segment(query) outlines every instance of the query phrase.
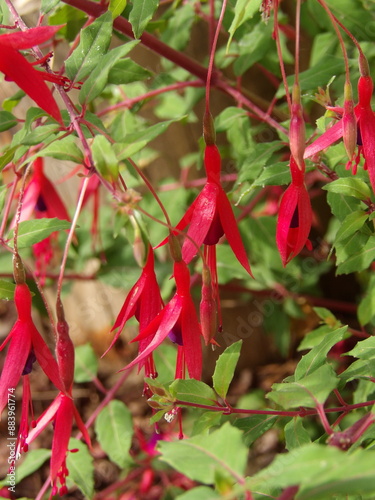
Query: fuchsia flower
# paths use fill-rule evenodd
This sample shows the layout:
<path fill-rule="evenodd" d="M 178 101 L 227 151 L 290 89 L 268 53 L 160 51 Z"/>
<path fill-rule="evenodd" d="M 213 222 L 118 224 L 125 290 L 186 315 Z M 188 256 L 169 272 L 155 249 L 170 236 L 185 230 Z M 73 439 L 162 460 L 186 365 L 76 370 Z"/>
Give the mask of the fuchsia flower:
<path fill-rule="evenodd" d="M 189 225 L 187 233 L 188 238 L 185 238 L 182 248 L 182 258 L 188 264 L 198 252 L 198 248 L 203 244 L 208 245 L 216 245 L 219 241 L 221 237 L 225 234 L 229 244 L 238 260 L 248 273 L 252 275 L 246 251 L 242 242 L 237 222 L 233 213 L 232 207 L 225 192 L 222 187 L 220 182 L 221 160 L 220 154 L 216 145 L 210 144 L 205 147 L 204 162 L 207 175 L 207 182 L 201 192 L 189 208 L 179 223 L 177 224 L 176 229 L 182 230 Z"/>
<path fill-rule="evenodd" d="M 357 137 L 358 153 L 354 159 L 350 158 L 347 167 L 352 166 L 354 160 L 353 172 L 355 172 L 362 154 L 365 160 L 364 169 L 368 170 L 370 181 L 375 194 L 375 115 L 371 107 L 371 101 L 373 90 L 373 82 L 371 76 L 360 76 L 358 83 L 358 96 L 359 100 L 358 104 L 354 107 L 354 111 L 357 122 Z M 304 158 L 308 158 L 325 149 L 332 145 L 333 143 L 342 138 L 345 132 L 348 128 L 345 122 L 346 117 L 344 111 L 339 108 L 333 108 L 337 111 L 344 114 L 343 118 L 325 132 L 319 138 L 306 148 Z"/>
<path fill-rule="evenodd" d="M 60 26 L 40 26 L 23 31 L 5 34 L 0 35 L 0 71 L 5 74 L 6 79 L 14 82 L 41 108 L 53 117 L 57 121 L 62 125 L 62 118 L 58 106 L 44 80 L 51 80 L 51 75 L 38 71 L 19 52 L 19 50 L 29 49 L 50 39 L 60 28 Z"/>
<path fill-rule="evenodd" d="M 21 216 L 20 221 L 29 220 L 34 216 L 37 218 L 57 218 L 63 220 L 70 220 L 67 210 L 57 191 L 50 180 L 44 175 L 44 165 L 43 158 L 39 157 L 33 163 L 33 171 L 32 178 L 25 190 Z M 58 236 L 58 232 L 54 232 L 46 238 L 39 242 L 33 245 L 33 252 L 36 258 L 36 271 L 40 278 L 41 285 L 44 284 L 47 268 L 53 256 L 53 245 Z"/>
<path fill-rule="evenodd" d="M 75 406 L 71 395 L 65 394 L 61 392 L 42 415 L 38 418 L 34 427 L 29 433 L 26 442 L 27 446 L 43 431 L 50 422 L 54 422 L 54 432 L 52 446 L 50 473 L 51 483 L 53 487 L 52 491 L 52 495 L 59 493 L 61 497 L 68 492 L 65 482 L 69 472 L 66 466 L 66 457 L 73 424 L 73 420 L 75 420 L 79 429 L 82 433 L 89 447 L 91 447 L 91 441 L 86 428 Z M 57 485 L 58 481 L 61 484 L 59 489 Z M 72 452 L 77 450 L 69 450 Z"/>
<path fill-rule="evenodd" d="M 119 314 L 111 331 L 117 330 L 111 344 L 104 355 L 113 347 L 125 325 L 130 318 L 135 316 L 139 322 L 139 328 L 142 333 L 146 328 L 157 315 L 163 307 L 163 303 L 154 270 L 154 255 L 151 246 L 149 246 L 146 264 L 139 279 L 129 292 Z M 140 367 L 145 366 L 147 377 L 155 377 L 156 374 L 152 357 L 151 351 L 149 355 L 142 358 L 139 364 Z M 151 338 L 140 339 L 139 348 L 139 353 L 142 354 L 151 342 Z"/>
<path fill-rule="evenodd" d="M 282 196 L 277 223 L 276 240 L 278 249 L 284 266 L 301 251 L 304 246 L 309 243 L 308 238 L 311 227 L 312 219 L 312 211 L 309 196 L 304 181 L 304 171 L 300 170 L 292 155 L 290 161 L 290 167 L 292 178 L 292 182 Z"/>
<path fill-rule="evenodd" d="M 190 377 L 200 380 L 202 370 L 201 331 L 193 301 L 190 294 L 190 275 L 185 261 L 174 261 L 174 276 L 176 283 L 176 290 L 175 294 L 170 301 L 144 329 L 141 329 L 140 333 L 133 341 L 143 341 L 147 339 L 148 345 L 141 350 L 137 357 L 123 369 L 128 369 L 138 364 L 142 364 L 146 359 L 164 340 L 168 336 L 179 345 L 179 363 L 182 364 L 181 357 L 182 353 Z"/>
<path fill-rule="evenodd" d="M 3 368 L 0 380 L 0 414 L 6 405 L 8 389 L 16 387 L 22 375 L 30 373 L 34 361 L 37 360 L 42 369 L 52 383 L 60 390 L 64 392 L 64 386 L 59 374 L 58 366 L 49 349 L 34 324 L 31 315 L 31 294 L 27 284 L 16 284 L 14 301 L 18 312 L 18 318 L 11 331 L 0 347 L 1 351 L 9 342 L 9 347 Z"/>

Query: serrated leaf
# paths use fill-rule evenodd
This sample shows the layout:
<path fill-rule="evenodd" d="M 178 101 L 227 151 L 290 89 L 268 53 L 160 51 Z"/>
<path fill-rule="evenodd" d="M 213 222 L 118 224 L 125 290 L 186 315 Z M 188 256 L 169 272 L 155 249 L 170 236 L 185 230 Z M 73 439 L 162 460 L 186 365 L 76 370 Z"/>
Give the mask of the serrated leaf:
<path fill-rule="evenodd" d="M 10 148 L 6 151 L 0 156 L 0 170 L 1 170 L 5 167 L 11 162 L 14 157 L 15 153 L 18 148 L 18 146 L 15 146 Z"/>
<path fill-rule="evenodd" d="M 284 428 L 286 448 L 290 451 L 295 448 L 299 448 L 302 446 L 311 442 L 311 438 L 306 430 L 303 425 L 303 419 L 299 417 L 294 417 L 288 422 Z"/>
<path fill-rule="evenodd" d="M 99 17 L 91 24 L 82 30 L 80 34 L 80 43 L 70 56 L 65 63 L 66 73 L 69 79 L 79 81 L 88 76 L 95 67 L 100 66 L 102 57 L 107 51 L 110 43 L 112 32 L 112 16 L 111 12 L 107 12 Z"/>
<path fill-rule="evenodd" d="M 3 280 L 0 280 L 0 299 L 5 300 L 13 300 L 15 288 L 15 284 L 11 282 Z"/>
<path fill-rule="evenodd" d="M 242 345 L 242 340 L 239 340 L 231 345 L 225 349 L 225 351 L 221 354 L 216 362 L 215 370 L 213 376 L 213 386 L 218 395 L 225 400 L 229 386 L 233 378 L 236 366 L 239 358 Z"/>
<path fill-rule="evenodd" d="M 18 124 L 18 121 L 15 116 L 11 113 L 7 111 L 0 111 L 0 132 L 6 131 L 7 130 L 13 127 Z"/>
<path fill-rule="evenodd" d="M 333 181 L 322 188 L 327 191 L 348 196 L 354 197 L 361 200 L 366 200 L 370 198 L 371 194 L 370 189 L 366 183 L 360 179 L 352 177 L 344 177 Z"/>
<path fill-rule="evenodd" d="M 113 400 L 101 411 L 96 420 L 95 425 L 95 430 L 99 442 L 102 448 L 107 454 L 112 461 L 122 468 L 129 462 L 129 451 L 131 444 L 133 432 L 133 426 L 131 414 L 125 404 L 117 400 Z"/>
<path fill-rule="evenodd" d="M 375 371 L 375 359 L 369 360 L 365 360 L 359 359 L 351 364 L 344 372 L 340 374 L 340 379 L 346 383 L 352 380 L 359 379 L 363 379 L 368 380 L 372 378 Z"/>
<path fill-rule="evenodd" d="M 92 381 L 97 375 L 98 367 L 98 360 L 94 350 L 90 344 L 86 344 L 75 347 L 75 361 L 74 378 L 75 382 L 80 383 Z"/>
<path fill-rule="evenodd" d="M 93 498 L 94 488 L 94 473 L 93 458 L 90 453 L 86 444 L 72 437 L 69 442 L 69 449 L 78 449 L 78 452 L 68 453 L 66 462 L 69 473 L 67 479 L 68 487 L 73 482 L 88 499 Z"/>
<path fill-rule="evenodd" d="M 265 166 L 260 175 L 254 182 L 251 186 L 259 186 L 263 187 L 267 185 L 283 185 L 289 183 L 291 179 L 289 166 L 287 162 L 280 162 L 269 166 Z"/>
<path fill-rule="evenodd" d="M 131 51 L 138 43 L 138 41 L 132 41 L 115 48 L 101 57 L 100 64 L 96 65 L 83 85 L 79 95 L 79 100 L 81 104 L 90 102 L 102 93 L 108 82 L 110 72 L 119 60 Z"/>
<path fill-rule="evenodd" d="M 238 419 L 233 423 L 233 425 L 243 431 L 243 439 L 246 446 L 250 446 L 255 440 L 261 436 L 267 431 L 271 429 L 276 422 L 278 417 L 274 415 L 261 414 L 259 415 L 255 415 Z"/>
<path fill-rule="evenodd" d="M 375 337 L 370 337 L 366 339 L 358 342 L 354 348 L 346 354 L 365 360 L 370 360 L 375 359 Z"/>
<path fill-rule="evenodd" d="M 112 18 L 114 19 L 122 14 L 127 4 L 127 0 L 110 0 L 109 4 L 108 9 L 112 14 Z"/>
<path fill-rule="evenodd" d="M 58 5 L 59 1 L 60 0 L 41 0 L 41 13 L 45 14 L 49 13 L 52 9 Z"/>
<path fill-rule="evenodd" d="M 338 342 L 345 338 L 348 326 L 343 326 L 343 327 L 328 333 L 320 343 L 312 349 L 309 353 L 302 357 L 297 366 L 295 372 L 295 380 L 297 381 L 310 374 L 325 363 L 327 355 L 331 348 Z"/>
<path fill-rule="evenodd" d="M 23 221 L 19 224 L 17 244 L 18 244 L 18 248 L 27 248 L 32 246 L 32 245 L 41 241 L 47 237 L 52 233 L 56 231 L 65 230 L 70 228 L 71 224 L 69 221 L 63 220 L 56 218 L 44 218 L 40 219 L 35 219 Z M 13 240 L 9 244 L 13 249 Z"/>
<path fill-rule="evenodd" d="M 181 401 L 199 404 L 210 405 L 215 405 L 216 401 L 216 395 L 212 388 L 203 382 L 197 380 L 191 379 L 189 380 L 177 379 L 168 387 L 171 393 L 176 399 Z"/>
<path fill-rule="evenodd" d="M 133 7 L 130 13 L 129 18 L 135 38 L 139 38 L 142 34 L 148 23 L 151 20 L 154 13 L 159 5 L 159 0 L 133 0 Z"/>
<path fill-rule="evenodd" d="M 307 376 L 295 382 L 274 383 L 272 387 L 272 392 L 268 393 L 267 397 L 285 409 L 303 406 L 308 407 L 315 407 L 317 402 L 323 404 L 333 389 L 337 387 L 339 380 L 334 371 L 330 365 L 325 364 Z"/>
<path fill-rule="evenodd" d="M 244 474 L 247 461 L 248 450 L 242 441 L 242 432 L 226 422 L 220 429 L 214 431 L 208 435 L 200 435 L 187 439 L 176 442 L 159 442 L 157 447 L 161 454 L 160 460 L 165 461 L 178 471 L 192 479 L 200 482 L 204 484 L 213 484 L 217 475 L 227 478 L 236 480 Z"/>
<path fill-rule="evenodd" d="M 244 22 L 253 17 L 256 12 L 259 12 L 259 10 L 262 0 L 238 0 L 235 5 L 234 13 L 234 17 L 228 31 L 230 35 L 227 45 L 227 50 L 228 50 L 235 32 Z"/>

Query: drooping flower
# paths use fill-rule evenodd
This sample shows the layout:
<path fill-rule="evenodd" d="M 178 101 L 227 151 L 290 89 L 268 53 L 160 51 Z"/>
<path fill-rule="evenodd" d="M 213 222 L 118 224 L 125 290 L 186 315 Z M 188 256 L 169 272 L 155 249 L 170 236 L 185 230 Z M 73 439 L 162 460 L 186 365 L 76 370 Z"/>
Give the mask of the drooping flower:
<path fill-rule="evenodd" d="M 365 159 L 364 169 L 368 171 L 371 184 L 375 193 L 375 114 L 371 107 L 371 101 L 373 90 L 373 82 L 371 76 L 366 76 L 360 76 L 358 83 L 358 94 L 359 102 L 354 108 L 354 112 L 357 122 L 357 138 L 358 154 L 353 156 L 349 161 L 347 165 L 349 169 L 352 165 L 355 174 L 361 156 Z M 320 136 L 320 137 L 307 147 L 304 154 L 304 158 L 308 158 L 327 148 L 337 141 L 342 138 L 348 126 L 345 122 L 345 109 L 335 108 L 335 111 L 343 115 L 341 119 Z"/>
<path fill-rule="evenodd" d="M 34 216 L 36 218 L 57 218 L 61 220 L 71 220 L 66 208 L 58 193 L 52 183 L 47 177 L 44 172 L 44 163 L 43 158 L 39 157 L 33 163 L 32 178 L 25 190 L 20 221 L 29 220 Z M 43 287 L 48 266 L 54 255 L 54 246 L 58 236 L 58 232 L 53 232 L 48 237 L 33 245 L 32 249 L 36 259 L 36 273 L 40 279 L 40 283 Z"/>
<path fill-rule="evenodd" d="M 57 362 L 53 357 L 47 345 L 35 326 L 31 314 L 32 298 L 27 283 L 16 284 L 14 301 L 17 309 L 18 318 L 11 331 L 0 347 L 1 351 L 9 342 L 9 346 L 0 379 L 0 415 L 7 403 L 7 395 L 8 389 L 16 387 L 22 375 L 30 372 L 32 363 L 36 359 L 44 372 L 52 383 L 61 391 L 65 393 L 65 389 L 60 377 Z"/>
<path fill-rule="evenodd" d="M 62 125 L 62 118 L 57 104 L 44 80 L 46 79 L 50 80 L 51 76 L 35 69 L 31 63 L 26 60 L 24 56 L 20 54 L 19 50 L 29 49 L 50 39 L 60 28 L 60 26 L 40 26 L 23 31 L 4 34 L 0 35 L 0 71 L 5 74 L 6 79 L 14 82 L 41 108 L 53 117 L 57 121 Z"/>
<path fill-rule="evenodd" d="M 87 430 L 75 406 L 71 395 L 60 392 L 53 402 L 37 420 L 34 427 L 29 433 L 26 442 L 27 447 L 43 431 L 50 422 L 54 422 L 54 431 L 52 447 L 50 475 L 52 487 L 52 495 L 59 493 L 61 497 L 67 493 L 66 480 L 69 472 L 66 466 L 66 458 L 74 419 L 89 447 L 91 447 L 91 441 Z M 60 487 L 57 486 L 60 482 Z"/>
<path fill-rule="evenodd" d="M 151 246 L 149 244 L 147 260 L 140 277 L 136 283 L 129 292 L 111 331 L 117 331 L 109 347 L 106 352 L 111 349 L 119 337 L 125 325 L 130 318 L 135 316 L 139 323 L 139 328 L 142 333 L 161 310 L 163 306 L 163 302 L 161 296 L 154 269 L 154 254 Z M 146 376 L 153 377 L 156 375 L 151 351 L 149 356 L 143 357 L 139 364 L 140 367 L 145 366 Z M 143 353 L 151 341 L 151 338 L 145 338 L 139 341 L 139 354 Z"/>
<path fill-rule="evenodd" d="M 292 155 L 289 163 L 292 177 L 292 181 L 290 185 L 284 193 L 281 199 L 277 223 L 276 238 L 277 246 L 284 266 L 301 251 L 306 244 L 309 244 L 308 239 L 312 221 L 312 211 L 309 196 L 304 181 L 304 170 L 301 171 Z"/>
<path fill-rule="evenodd" d="M 207 181 L 203 189 L 194 201 L 176 227 L 177 231 L 181 231 L 189 225 L 188 231 L 182 247 L 182 258 L 188 264 L 198 252 L 198 248 L 203 244 L 208 245 L 216 245 L 224 234 L 236 257 L 240 263 L 250 275 L 252 275 L 247 255 L 230 202 L 220 182 L 221 160 L 219 150 L 215 144 L 210 144 L 205 147 L 204 162 L 207 175 Z"/>
<path fill-rule="evenodd" d="M 188 268 L 184 260 L 174 261 L 174 276 L 176 283 L 176 292 L 169 302 L 148 325 L 139 334 L 133 341 L 142 341 L 147 339 L 148 345 L 140 351 L 137 357 L 123 369 L 128 369 L 138 364 L 142 364 L 147 357 L 170 335 L 172 340 L 179 345 L 179 365 L 182 364 L 181 358 L 182 354 L 189 374 L 190 378 L 200 379 L 202 370 L 201 329 L 196 313 L 194 304 L 190 294 L 190 276 Z"/>

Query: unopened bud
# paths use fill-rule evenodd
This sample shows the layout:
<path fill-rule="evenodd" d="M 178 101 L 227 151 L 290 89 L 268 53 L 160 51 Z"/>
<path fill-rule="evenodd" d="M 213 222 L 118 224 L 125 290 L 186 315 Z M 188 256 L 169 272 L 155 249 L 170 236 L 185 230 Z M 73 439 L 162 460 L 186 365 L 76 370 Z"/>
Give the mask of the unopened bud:
<path fill-rule="evenodd" d="M 291 153 L 301 171 L 304 169 L 304 163 L 303 159 L 305 148 L 305 125 L 303 117 L 300 93 L 300 88 L 298 84 L 294 84 L 292 94 L 292 103 L 290 127 L 290 133 L 289 137 L 290 141 L 290 147 Z"/>
<path fill-rule="evenodd" d="M 171 233 L 169 236 L 169 241 L 168 239 L 169 244 L 170 252 L 172 258 L 174 262 L 181 262 L 182 260 L 181 244 L 180 244 L 179 240 L 176 236 Z"/>
<path fill-rule="evenodd" d="M 206 111 L 204 115 L 203 122 L 203 134 L 206 145 L 214 145 L 216 142 L 216 135 L 215 131 L 213 118 L 210 112 Z"/>
<path fill-rule="evenodd" d="M 13 256 L 13 273 L 16 284 L 24 284 L 26 281 L 26 276 L 25 271 L 22 260 L 19 254 L 15 253 Z"/>
<path fill-rule="evenodd" d="M 351 160 L 354 154 L 356 148 L 357 138 L 357 127 L 356 118 L 354 112 L 354 105 L 352 95 L 352 88 L 350 82 L 346 82 L 344 88 L 344 102 L 343 125 L 343 140 L 344 144 L 349 160 Z"/>
<path fill-rule="evenodd" d="M 370 71 L 367 59 L 361 51 L 358 61 L 359 65 L 359 68 L 361 76 L 365 77 L 370 76 Z"/>

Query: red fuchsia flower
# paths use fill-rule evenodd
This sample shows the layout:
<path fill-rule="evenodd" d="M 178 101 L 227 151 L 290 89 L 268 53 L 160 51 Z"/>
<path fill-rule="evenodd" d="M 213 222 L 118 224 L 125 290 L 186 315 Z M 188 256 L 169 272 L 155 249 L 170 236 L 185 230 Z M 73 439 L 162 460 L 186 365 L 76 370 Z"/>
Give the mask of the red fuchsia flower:
<path fill-rule="evenodd" d="M 128 365 L 123 369 L 128 369 L 138 364 L 142 364 L 147 357 L 169 336 L 173 342 L 177 343 L 179 347 L 177 370 L 181 379 L 184 371 L 182 367 L 186 365 L 190 377 L 199 380 L 201 377 L 202 368 L 201 329 L 196 313 L 194 304 L 190 294 L 190 276 L 188 268 L 185 262 L 181 260 L 174 262 L 174 276 L 176 283 L 176 292 L 170 301 L 146 327 L 140 331 L 140 333 L 133 341 L 142 341 L 147 339 L 148 345 L 140 351 L 137 357 Z"/>
<path fill-rule="evenodd" d="M 308 237 L 311 228 L 312 218 L 312 211 L 309 196 L 304 181 L 304 170 L 301 171 L 292 155 L 289 163 L 292 177 L 292 182 L 283 195 L 280 205 L 277 223 L 276 238 L 277 246 L 284 266 L 301 251 L 306 244 L 309 245 Z"/>
<path fill-rule="evenodd" d="M 57 191 L 51 182 L 44 173 L 44 165 L 43 158 L 39 157 L 33 163 L 33 171 L 32 178 L 25 190 L 20 221 L 31 219 L 33 216 L 37 218 L 57 218 L 63 220 L 70 220 L 67 210 Z M 54 232 L 43 240 L 33 245 L 33 252 L 36 258 L 36 271 L 41 281 L 42 286 L 44 283 L 47 269 L 49 264 L 53 257 L 53 247 L 58 236 L 58 232 Z"/>
<path fill-rule="evenodd" d="M 370 181 L 375 194 L 375 115 L 371 107 L 371 101 L 373 90 L 373 82 L 371 76 L 360 76 L 358 83 L 358 94 L 359 102 L 354 108 L 354 112 L 357 122 L 357 134 L 356 134 L 358 150 L 358 154 L 348 161 L 347 168 L 353 167 L 353 173 L 355 173 L 362 155 L 365 161 L 364 169 L 368 170 Z M 308 158 L 327 148 L 344 136 L 348 134 L 353 126 L 350 121 L 350 108 L 346 109 L 334 108 L 335 111 L 344 115 L 341 119 L 324 133 L 319 138 L 306 148 L 303 158 Z M 350 139 L 346 137 L 344 141 L 350 143 Z"/>
<path fill-rule="evenodd" d="M 61 497 L 67 493 L 66 478 L 69 474 L 66 464 L 67 451 L 73 452 L 78 450 L 68 450 L 69 440 L 71 435 L 74 419 L 85 440 L 89 447 L 91 447 L 91 441 L 86 428 L 75 406 L 72 397 L 68 394 L 60 393 L 43 414 L 38 418 L 34 427 L 30 432 L 26 440 L 26 445 L 29 446 L 32 441 L 43 431 L 50 422 L 54 422 L 54 432 L 52 446 L 50 477 L 52 486 L 52 495 L 59 493 Z"/>
<path fill-rule="evenodd" d="M 62 26 L 41 26 L 39 27 L 31 28 L 26 31 L 17 32 L 0 35 L 0 71 L 5 74 L 6 79 L 14 82 L 41 108 L 53 117 L 57 121 L 61 124 L 63 123 L 59 108 L 44 80 L 49 80 L 53 79 L 57 83 L 61 83 L 59 78 L 54 79 L 52 75 L 38 71 L 19 52 L 19 50 L 29 49 L 50 39 Z"/>
<path fill-rule="evenodd" d="M 203 244 L 208 245 L 216 245 L 224 234 L 235 255 L 240 263 L 250 275 L 252 275 L 246 251 L 243 244 L 235 217 L 230 203 L 226 194 L 221 185 L 220 179 L 221 163 L 221 158 L 217 146 L 213 144 L 210 144 L 205 147 L 204 162 L 207 175 L 207 181 L 202 191 L 189 208 L 179 223 L 177 224 L 176 229 L 181 231 L 189 225 L 187 233 L 188 238 L 185 238 L 182 248 L 182 258 L 188 264 L 198 252 L 198 248 Z"/>
<path fill-rule="evenodd" d="M 151 246 L 149 245 L 146 263 L 139 279 L 129 292 L 119 314 L 111 331 L 117 331 L 109 347 L 103 356 L 111 349 L 119 337 L 128 320 L 132 317 L 135 316 L 139 323 L 140 332 L 144 331 L 161 310 L 163 305 L 159 287 L 154 270 L 154 254 Z M 155 378 L 157 375 L 152 356 L 152 349 L 148 355 L 143 356 L 139 363 L 139 367 L 145 367 L 147 377 Z M 140 340 L 139 345 L 139 356 L 146 350 L 152 339 L 148 337 Z"/>
<path fill-rule="evenodd" d="M 52 383 L 60 390 L 65 392 L 63 383 L 59 375 L 59 371 L 57 363 L 50 352 L 48 347 L 35 326 L 32 319 L 31 312 L 32 303 L 30 290 L 26 284 L 16 284 L 15 295 L 14 299 L 18 314 L 18 318 L 11 331 L 0 347 L 1 351 L 9 342 L 9 347 L 1 375 L 0 382 L 0 414 L 6 405 L 8 389 L 16 387 L 22 375 L 30 373 L 34 361 L 37 360 L 42 369 Z"/>

